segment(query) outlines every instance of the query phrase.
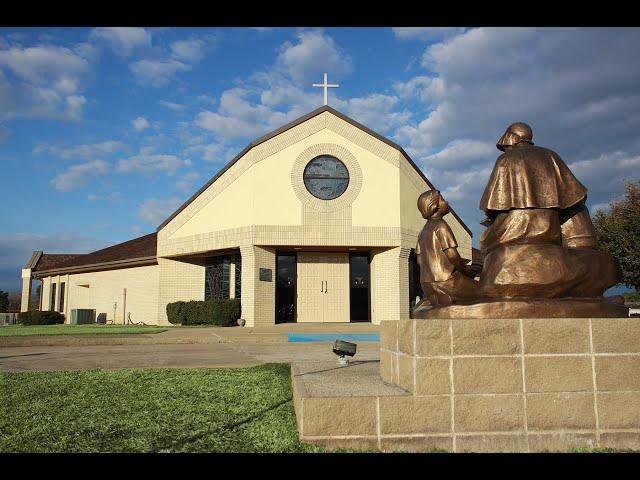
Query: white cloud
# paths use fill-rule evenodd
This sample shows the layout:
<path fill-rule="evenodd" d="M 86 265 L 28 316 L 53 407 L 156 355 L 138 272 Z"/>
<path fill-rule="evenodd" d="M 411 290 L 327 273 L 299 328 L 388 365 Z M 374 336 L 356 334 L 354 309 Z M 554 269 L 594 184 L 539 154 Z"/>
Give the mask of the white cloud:
<path fill-rule="evenodd" d="M 437 153 L 425 157 L 424 162 L 427 168 L 434 169 L 450 169 L 465 168 L 489 160 L 494 160 L 496 150 L 495 143 L 466 139 L 459 139 L 451 142 Z"/>
<path fill-rule="evenodd" d="M 187 40 L 180 40 L 172 43 L 170 46 L 172 52 L 172 56 L 177 59 L 182 61 L 195 63 L 201 60 L 205 55 L 208 48 L 211 48 L 212 44 L 212 38 L 210 37 L 205 38 L 194 38 Z"/>
<path fill-rule="evenodd" d="M 237 139 L 257 136 L 286 123 L 290 116 L 284 113 L 273 110 L 267 106 L 259 104 L 252 104 L 248 99 L 253 92 L 244 88 L 234 88 L 225 91 L 220 98 L 220 105 L 218 112 L 204 111 L 200 112 L 195 121 L 196 125 L 212 132 L 221 138 L 230 141 Z"/>
<path fill-rule="evenodd" d="M 68 48 L 49 45 L 43 45 L 31 47 L 12 46 L 0 51 L 0 116 L 8 117 L 19 116 L 54 118 L 66 120 L 76 120 L 81 117 L 86 98 L 81 94 L 85 80 L 90 72 L 90 62 L 82 55 Z M 11 78 L 4 73 L 11 73 Z"/>
<path fill-rule="evenodd" d="M 129 65 L 131 71 L 138 82 L 144 85 L 148 84 L 153 86 L 158 87 L 168 84 L 172 76 L 178 72 L 191 70 L 192 66 L 174 59 L 145 59 L 134 62 Z"/>
<path fill-rule="evenodd" d="M 67 160 L 74 159 L 101 158 L 110 155 L 119 151 L 126 150 L 127 146 L 123 142 L 110 140 L 108 141 L 90 144 L 83 144 L 70 147 L 54 146 L 43 143 L 38 144 L 33 150 L 33 154 L 38 155 L 44 153 L 45 151 Z"/>
<path fill-rule="evenodd" d="M 0 66 L 8 67 L 16 76 L 31 83 L 40 84 L 52 82 L 58 84 L 58 89 L 63 93 L 74 93 L 77 89 L 77 76 L 86 73 L 89 69 L 89 65 L 86 60 L 67 48 L 54 46 L 38 46 L 24 48 L 14 47 L 0 51 Z"/>
<path fill-rule="evenodd" d="M 297 43 L 287 42 L 281 46 L 278 61 L 279 65 L 283 67 L 294 80 L 301 82 L 311 79 L 322 80 L 321 73 L 328 72 L 333 77 L 339 77 L 353 71 L 353 63 L 350 56 L 342 52 L 336 44 L 332 37 L 320 31 L 306 31 L 297 33 Z"/>
<path fill-rule="evenodd" d="M 217 143 L 211 143 L 207 144 L 193 144 L 184 149 L 184 154 L 187 155 L 194 156 L 199 155 L 204 161 L 215 163 L 227 163 L 233 159 L 241 150 L 241 148 Z"/>
<path fill-rule="evenodd" d="M 120 197 L 120 193 L 118 192 L 111 192 L 113 193 L 105 194 L 106 195 L 91 194 L 87 195 L 87 199 L 91 201 L 112 201 Z"/>
<path fill-rule="evenodd" d="M 116 173 L 123 173 L 136 172 L 146 174 L 151 174 L 159 172 L 164 172 L 171 175 L 182 168 L 190 166 L 193 163 L 189 160 L 184 160 L 175 155 L 161 154 L 154 154 L 148 149 L 143 148 L 138 155 L 132 156 L 126 159 L 121 159 L 117 162 L 116 169 Z"/>
<path fill-rule="evenodd" d="M 474 222 L 481 216 L 477 206 L 494 161 L 500 153 L 494 145 L 509 124 L 518 121 L 528 122 L 533 127 L 534 143 L 557 151 L 589 191 L 589 202 L 595 205 L 607 201 L 609 196 L 622 189 L 623 179 L 638 178 L 640 111 L 640 62 L 630 60 L 629 47 L 640 43 L 640 29 L 592 28 L 476 28 L 448 37 L 427 47 L 422 58 L 423 72 L 411 80 L 394 84 L 394 90 L 405 102 L 415 102 L 414 111 L 421 109 L 427 112 L 416 122 L 408 122 L 396 130 L 394 137 L 420 165 L 424 163 L 426 176 L 452 200 L 452 205 L 477 235 L 483 230 Z"/>
<path fill-rule="evenodd" d="M 184 105 L 173 102 L 162 100 L 161 99 L 158 103 L 174 111 L 181 111 L 185 109 L 187 107 Z"/>
<path fill-rule="evenodd" d="M 633 153 L 623 150 L 603 153 L 597 157 L 568 162 L 568 166 L 578 178 L 589 189 L 589 203 L 607 203 L 619 193 L 624 191 L 624 183 L 629 180 L 640 181 L 640 149 Z"/>
<path fill-rule="evenodd" d="M 143 28 L 135 27 L 102 27 L 91 30 L 90 39 L 99 42 L 103 42 L 116 53 L 124 57 L 129 57 L 138 52 L 148 50 L 151 46 L 151 34 Z"/>
<path fill-rule="evenodd" d="M 180 178 L 175 184 L 176 188 L 184 192 L 192 192 L 194 185 L 194 183 L 201 178 L 201 174 L 196 171 L 189 171 L 180 177 Z"/>
<path fill-rule="evenodd" d="M 217 102 L 216 98 L 212 95 L 208 95 L 202 94 L 197 97 L 198 101 L 205 103 L 212 104 L 216 104 Z"/>
<path fill-rule="evenodd" d="M 399 97 L 403 99 L 409 99 L 417 95 L 423 101 L 427 99 L 422 94 L 423 90 L 427 88 L 431 83 L 431 79 L 427 76 L 421 75 L 412 78 L 406 82 L 395 82 L 392 87 Z"/>
<path fill-rule="evenodd" d="M 139 84 L 160 87 L 169 83 L 175 74 L 191 70 L 215 45 L 215 36 L 208 34 L 175 41 L 167 45 L 158 44 L 152 45 L 151 34 L 143 28 L 99 28 L 92 31 L 90 37 L 94 42 L 106 44 L 121 56 L 130 60 L 129 68 L 134 78 Z"/>
<path fill-rule="evenodd" d="M 153 225 L 158 225 L 171 215 L 182 203 L 177 197 L 172 197 L 164 200 L 153 198 L 147 200 L 140 205 L 137 211 L 139 218 Z"/>
<path fill-rule="evenodd" d="M 465 29 L 462 27 L 394 27 L 392 30 L 397 38 L 404 40 L 413 40 L 415 39 L 425 41 L 432 41 L 439 40 L 462 33 Z"/>
<path fill-rule="evenodd" d="M 134 128 L 137 132 L 140 132 L 144 130 L 150 126 L 149 122 L 146 118 L 142 117 L 137 117 L 136 119 L 132 120 L 132 124 Z"/>
<path fill-rule="evenodd" d="M 372 94 L 365 97 L 355 98 L 350 99 L 345 105 L 347 114 L 366 126 L 382 133 L 385 133 L 406 123 L 410 118 L 412 114 L 409 110 L 405 109 L 401 111 L 394 111 L 399 102 L 399 98 L 394 96 L 381 94 Z M 340 106 L 340 102 L 335 102 Z"/>
<path fill-rule="evenodd" d="M 86 185 L 92 177 L 103 175 L 111 172 L 111 164 L 102 160 L 95 160 L 72 166 L 62 173 L 57 175 L 51 182 L 54 187 L 59 190 L 66 191 Z"/>

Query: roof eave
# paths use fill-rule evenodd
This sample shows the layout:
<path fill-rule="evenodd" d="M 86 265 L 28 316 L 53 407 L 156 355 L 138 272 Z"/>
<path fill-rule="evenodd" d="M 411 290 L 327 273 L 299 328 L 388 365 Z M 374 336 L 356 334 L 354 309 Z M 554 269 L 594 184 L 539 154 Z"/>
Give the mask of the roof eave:
<path fill-rule="evenodd" d="M 26 269 L 32 269 L 36 267 L 36 266 L 43 254 L 43 251 L 34 251 L 32 255 L 27 263 L 23 268 Z"/>
<path fill-rule="evenodd" d="M 34 272 L 34 277 L 45 277 L 62 274 L 81 273 L 122 268 L 151 265 L 157 264 L 157 256 L 150 256 L 146 257 L 143 257 L 91 264 L 85 265 L 73 266 L 61 268 L 56 268 Z"/>

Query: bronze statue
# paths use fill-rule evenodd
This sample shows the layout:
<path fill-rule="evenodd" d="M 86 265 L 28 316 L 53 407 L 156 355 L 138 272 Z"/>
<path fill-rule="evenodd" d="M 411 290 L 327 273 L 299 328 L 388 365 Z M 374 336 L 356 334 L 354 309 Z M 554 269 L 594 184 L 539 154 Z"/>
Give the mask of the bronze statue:
<path fill-rule="evenodd" d="M 495 146 L 504 153 L 497 159 L 479 206 L 487 214 L 482 224 L 487 227 L 480 240 L 484 261 L 475 300 L 459 297 L 457 306 L 424 308 L 416 314 L 416 318 L 454 317 L 607 317 L 628 315 L 619 298 L 605 299 L 601 294 L 621 281 L 621 272 L 616 259 L 607 253 L 596 250 L 595 232 L 586 206 L 587 190 L 575 177 L 556 152 L 534 145 L 531 127 L 524 123 L 515 123 L 510 126 Z"/>
<path fill-rule="evenodd" d="M 420 268 L 420 280 L 425 296 L 422 303 L 428 300 L 431 305 L 448 305 L 453 303 L 453 299 L 472 299 L 478 296 L 478 284 L 473 279 L 477 273 L 463 261 L 457 250 L 458 245 L 455 237 L 448 224 L 443 220 L 443 216 L 450 212 L 449 206 L 438 190 L 431 190 L 420 195 L 417 202 L 418 208 L 422 215 L 427 221 L 418 238 L 416 248 L 417 257 Z"/>

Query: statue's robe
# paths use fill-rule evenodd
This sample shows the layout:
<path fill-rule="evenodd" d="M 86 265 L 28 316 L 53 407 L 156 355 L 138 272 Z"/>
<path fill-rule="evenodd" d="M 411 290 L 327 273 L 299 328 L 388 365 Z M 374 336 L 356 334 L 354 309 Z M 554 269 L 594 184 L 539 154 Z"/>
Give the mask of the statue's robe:
<path fill-rule="evenodd" d="M 486 259 L 480 279 L 480 292 L 485 297 L 590 297 L 599 295 L 619 281 L 619 269 L 614 258 L 605 253 L 596 251 L 595 233 L 585 203 L 587 191 L 556 153 L 548 149 L 522 143 L 509 150 L 498 158 L 481 200 L 480 207 L 492 221 L 479 240 Z"/>

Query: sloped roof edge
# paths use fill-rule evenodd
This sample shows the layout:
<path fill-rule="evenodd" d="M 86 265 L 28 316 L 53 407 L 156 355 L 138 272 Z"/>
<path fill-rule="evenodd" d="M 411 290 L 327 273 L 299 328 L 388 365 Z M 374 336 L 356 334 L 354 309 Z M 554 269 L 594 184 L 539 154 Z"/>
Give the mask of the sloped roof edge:
<path fill-rule="evenodd" d="M 38 273 L 45 272 L 49 274 L 59 271 L 65 271 L 73 269 L 81 268 L 85 270 L 90 267 L 130 262 L 140 260 L 146 261 L 150 259 L 156 258 L 157 250 L 157 231 L 152 233 L 110 246 L 85 254 L 43 254 L 41 258 L 52 257 L 60 257 L 61 261 L 56 261 L 54 264 L 45 266 L 38 264 L 33 273 Z"/>
<path fill-rule="evenodd" d="M 220 177 L 251 149 L 292 128 L 324 112 L 329 112 L 352 125 L 397 150 L 402 154 L 409 163 L 431 189 L 436 189 L 433 185 L 426 177 L 401 146 L 374 131 L 342 113 L 327 105 L 325 105 L 306 114 L 253 141 L 249 144 L 202 187 L 175 211 L 161 224 L 157 227 L 157 231 L 162 229 Z M 469 228 L 452 208 L 451 213 L 460 223 L 465 230 L 472 236 L 474 236 Z"/>

